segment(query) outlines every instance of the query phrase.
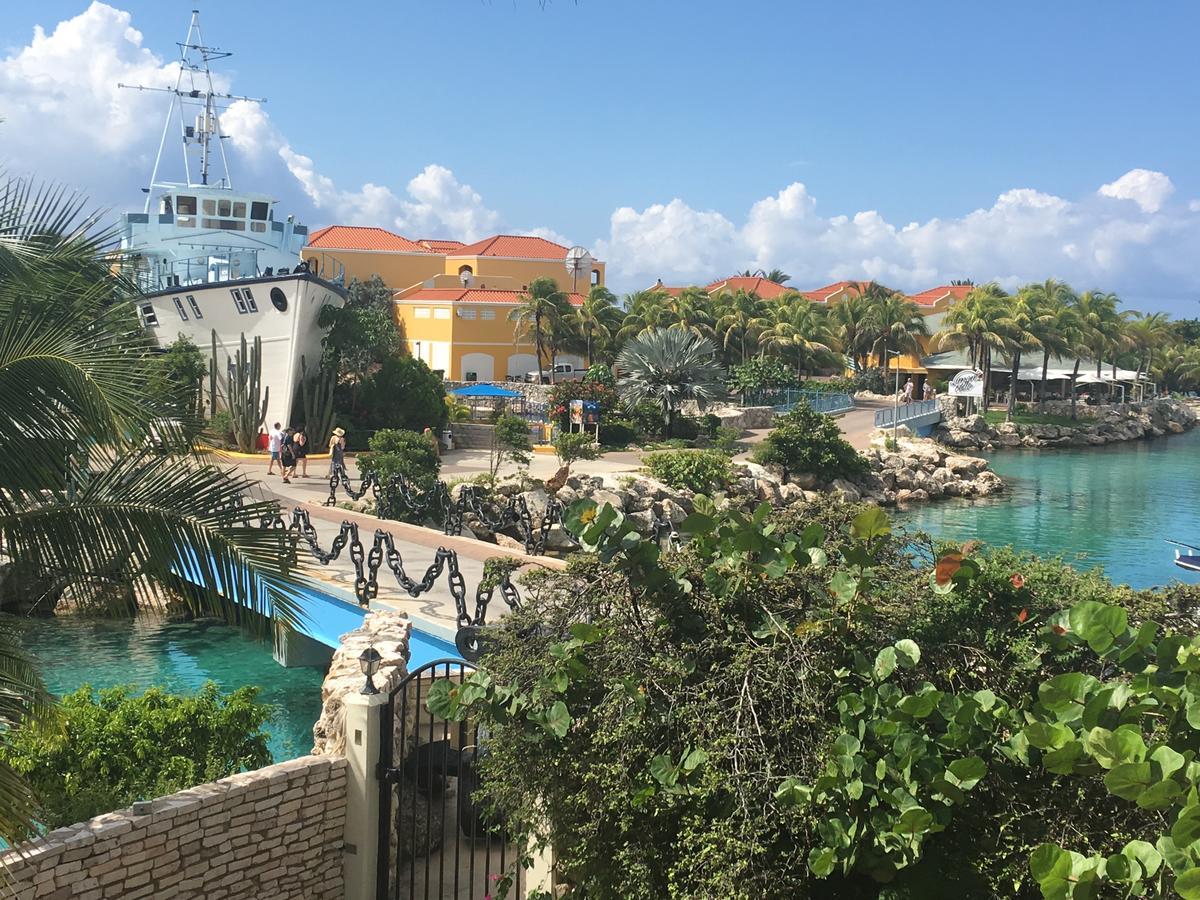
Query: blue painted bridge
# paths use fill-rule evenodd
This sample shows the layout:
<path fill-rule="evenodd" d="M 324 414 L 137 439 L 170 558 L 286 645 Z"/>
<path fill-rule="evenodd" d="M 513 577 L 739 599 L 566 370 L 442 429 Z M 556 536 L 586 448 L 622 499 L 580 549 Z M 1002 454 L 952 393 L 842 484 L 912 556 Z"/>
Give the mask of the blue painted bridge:
<path fill-rule="evenodd" d="M 933 428 L 941 419 L 941 412 L 936 399 L 916 401 L 882 408 L 875 412 L 874 421 L 875 428 L 891 428 L 894 424 L 906 426 L 919 435 L 926 436 L 931 433 Z"/>

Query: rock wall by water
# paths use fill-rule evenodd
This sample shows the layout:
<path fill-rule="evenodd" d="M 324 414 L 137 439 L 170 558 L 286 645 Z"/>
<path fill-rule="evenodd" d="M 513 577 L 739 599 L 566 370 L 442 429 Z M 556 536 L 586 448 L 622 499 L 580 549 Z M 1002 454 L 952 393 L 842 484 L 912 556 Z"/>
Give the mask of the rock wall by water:
<path fill-rule="evenodd" d="M 1088 407 L 1088 415 L 1081 415 L 1077 425 L 1002 423 L 990 426 L 981 415 L 942 419 L 935 432 L 935 438 L 946 446 L 971 449 L 1085 447 L 1182 433 L 1197 425 L 1197 414 L 1190 406 L 1180 401 L 1169 398 L 1121 406 Z M 1053 412 L 1047 410 L 1047 414 L 1064 415 L 1058 408 Z M 1085 408 L 1082 403 L 1079 407 L 1081 414 Z M 1065 410 L 1069 415 L 1069 402 Z"/>

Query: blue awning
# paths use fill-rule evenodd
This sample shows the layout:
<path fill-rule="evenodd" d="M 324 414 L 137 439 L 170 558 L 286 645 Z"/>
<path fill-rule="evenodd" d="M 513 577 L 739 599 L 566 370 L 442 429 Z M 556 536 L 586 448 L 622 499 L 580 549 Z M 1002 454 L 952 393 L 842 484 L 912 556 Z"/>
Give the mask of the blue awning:
<path fill-rule="evenodd" d="M 480 384 L 453 389 L 450 393 L 459 397 L 488 397 L 511 398 L 522 397 L 521 393 L 502 388 L 491 384 Z"/>

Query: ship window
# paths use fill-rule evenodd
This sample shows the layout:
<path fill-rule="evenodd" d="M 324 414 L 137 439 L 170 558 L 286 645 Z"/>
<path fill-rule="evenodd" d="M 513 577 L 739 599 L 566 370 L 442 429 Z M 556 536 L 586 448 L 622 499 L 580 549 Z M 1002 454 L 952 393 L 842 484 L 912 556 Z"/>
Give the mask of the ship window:
<path fill-rule="evenodd" d="M 280 312 L 286 312 L 288 304 L 287 298 L 284 292 L 278 287 L 272 287 L 269 294 L 273 306 Z"/>
<path fill-rule="evenodd" d="M 255 201 L 251 203 L 251 219 L 256 220 L 265 221 L 268 217 L 268 203 L 261 201 Z"/>
<path fill-rule="evenodd" d="M 243 293 L 245 298 L 245 302 L 249 312 L 256 313 L 258 309 L 256 302 L 249 288 L 244 288 Z"/>
<path fill-rule="evenodd" d="M 173 298 L 174 304 L 183 322 L 188 320 L 188 316 L 179 297 Z"/>
<path fill-rule="evenodd" d="M 260 233 L 266 231 L 266 222 L 256 221 L 251 221 L 251 231 Z"/>
<path fill-rule="evenodd" d="M 216 199 L 204 199 L 202 202 L 202 206 L 203 214 L 207 216 L 216 216 Z"/>
<path fill-rule="evenodd" d="M 239 314 L 246 314 L 247 308 L 240 289 L 234 289 L 230 291 Z"/>
<path fill-rule="evenodd" d="M 188 196 L 181 195 L 177 197 L 176 212 L 181 215 L 196 215 L 197 211 L 197 204 L 195 196 Z"/>
<path fill-rule="evenodd" d="M 231 216 L 231 201 L 224 199 L 218 201 L 218 215 L 224 217 Z"/>
<path fill-rule="evenodd" d="M 160 213 L 161 214 L 171 215 L 173 211 L 172 206 L 172 201 L 170 196 L 163 196 L 161 200 Z"/>
<path fill-rule="evenodd" d="M 233 202 L 233 210 L 232 215 L 236 218 L 245 218 L 246 214 L 246 204 L 242 201 Z"/>
<path fill-rule="evenodd" d="M 203 315 L 197 302 L 193 295 L 187 295 L 188 302 L 194 316 L 198 320 L 203 319 Z"/>
<path fill-rule="evenodd" d="M 158 326 L 159 323 L 152 304 L 147 303 L 140 306 L 141 317 L 144 325 L 149 326 Z"/>
<path fill-rule="evenodd" d="M 443 320 L 450 319 L 450 309 L 447 307 L 438 307 L 433 309 L 434 318 Z"/>
<path fill-rule="evenodd" d="M 178 215 L 175 220 L 175 225 L 182 227 L 194 227 L 196 223 L 195 217 L 193 216 Z"/>
<path fill-rule="evenodd" d="M 243 220 L 231 219 L 220 219 L 219 222 L 219 227 L 223 230 L 232 230 L 245 231 L 245 223 Z"/>

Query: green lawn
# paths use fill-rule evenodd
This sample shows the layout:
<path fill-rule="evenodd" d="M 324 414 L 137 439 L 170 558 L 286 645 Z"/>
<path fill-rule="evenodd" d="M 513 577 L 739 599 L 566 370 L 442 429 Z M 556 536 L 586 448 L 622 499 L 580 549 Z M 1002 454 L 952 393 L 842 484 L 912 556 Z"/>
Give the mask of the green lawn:
<path fill-rule="evenodd" d="M 1045 415 L 1019 409 L 1014 413 L 1013 423 L 1031 425 L 1053 425 L 1071 427 L 1078 427 L 1081 423 L 1077 420 L 1072 420 L 1069 416 L 1057 415 Z M 1005 410 L 989 410 L 984 415 L 988 424 L 995 425 L 1007 421 Z"/>

